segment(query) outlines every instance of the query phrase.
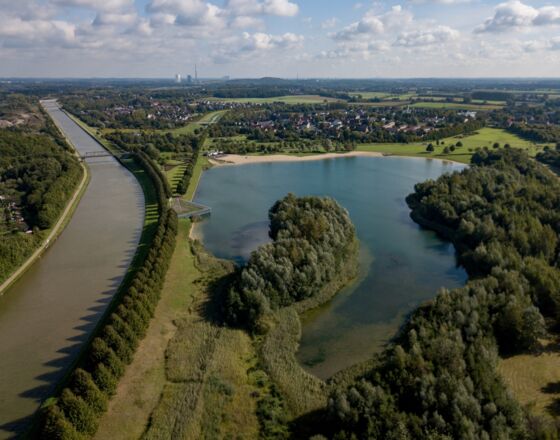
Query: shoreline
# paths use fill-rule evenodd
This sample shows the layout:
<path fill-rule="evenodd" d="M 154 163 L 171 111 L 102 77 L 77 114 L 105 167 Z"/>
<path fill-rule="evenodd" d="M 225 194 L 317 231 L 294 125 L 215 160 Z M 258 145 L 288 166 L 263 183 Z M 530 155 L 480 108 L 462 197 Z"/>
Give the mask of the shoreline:
<path fill-rule="evenodd" d="M 345 153 L 321 153 L 304 156 L 297 156 L 285 154 L 253 155 L 226 154 L 218 158 L 208 158 L 208 161 L 214 166 L 220 167 L 227 166 L 235 166 L 248 164 L 261 163 L 301 162 L 341 158 L 352 157 L 399 157 L 415 159 L 430 160 L 437 160 L 453 164 L 459 164 L 464 166 L 468 166 L 468 164 L 444 158 L 430 157 L 425 157 L 401 155 L 387 154 L 378 152 L 360 151 L 352 151 Z"/>
<path fill-rule="evenodd" d="M 378 152 L 358 151 L 353 151 L 345 153 L 321 153 L 304 156 L 299 156 L 284 154 L 251 155 L 226 154 L 218 158 L 207 158 L 212 167 L 240 166 L 242 165 L 268 163 L 290 163 L 352 157 L 381 157 L 386 158 L 393 157 L 424 160 L 436 160 L 451 164 L 460 165 L 467 167 L 470 165 L 461 162 L 435 157 L 425 157 L 387 154 Z M 191 222 L 189 233 L 190 240 L 198 240 L 202 241 L 203 237 L 195 222 Z M 194 200 L 201 177 L 205 170 L 203 170 L 198 177 L 192 199 Z"/>

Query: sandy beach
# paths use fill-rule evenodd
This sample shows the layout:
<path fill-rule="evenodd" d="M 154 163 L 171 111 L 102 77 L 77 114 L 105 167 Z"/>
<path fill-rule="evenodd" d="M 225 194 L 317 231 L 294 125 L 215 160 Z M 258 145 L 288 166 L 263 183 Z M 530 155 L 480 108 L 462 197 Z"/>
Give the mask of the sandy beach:
<path fill-rule="evenodd" d="M 283 162 L 291 162 L 310 161 L 346 157 L 368 156 L 371 157 L 382 157 L 383 153 L 374 152 L 352 151 L 354 152 L 342 153 L 326 153 L 304 156 L 286 155 L 282 154 L 260 155 L 244 155 L 226 154 L 216 159 L 208 159 L 212 164 L 216 166 L 239 165 L 243 164 L 258 163 Z"/>
<path fill-rule="evenodd" d="M 439 160 L 445 162 L 466 165 L 463 163 L 443 158 L 431 157 L 404 156 L 380 153 L 378 152 L 353 151 L 345 153 L 326 153 L 303 156 L 288 155 L 282 154 L 258 155 L 245 155 L 227 154 L 223 155 L 218 158 L 209 158 L 209 162 L 214 166 L 227 166 L 248 164 L 257 163 L 290 162 L 312 161 L 345 157 L 405 157 L 414 159 L 429 160 Z"/>

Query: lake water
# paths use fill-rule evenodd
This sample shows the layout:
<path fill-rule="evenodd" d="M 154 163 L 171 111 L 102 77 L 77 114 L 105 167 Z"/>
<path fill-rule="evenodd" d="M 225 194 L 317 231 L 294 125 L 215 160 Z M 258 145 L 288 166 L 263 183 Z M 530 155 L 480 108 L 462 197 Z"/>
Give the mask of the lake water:
<path fill-rule="evenodd" d="M 434 160 L 389 157 L 348 157 L 304 162 L 253 164 L 212 168 L 203 174 L 195 200 L 212 208 L 212 216 L 196 226 L 195 232 L 215 256 L 243 262 L 257 246 L 268 241 L 268 210 L 276 200 L 291 192 L 297 195 L 323 195 L 333 197 L 347 209 L 356 228 L 360 244 L 360 276 L 329 303 L 303 316 L 303 331 L 300 348 L 297 356 L 304 368 L 323 379 L 357 362 L 366 360 L 394 335 L 407 313 L 420 303 L 434 296 L 440 287 L 452 288 L 464 284 L 467 278 L 465 271 L 457 266 L 453 246 L 437 237 L 435 233 L 422 229 L 410 219 L 405 197 L 412 192 L 415 183 L 465 168 L 461 165 Z"/>

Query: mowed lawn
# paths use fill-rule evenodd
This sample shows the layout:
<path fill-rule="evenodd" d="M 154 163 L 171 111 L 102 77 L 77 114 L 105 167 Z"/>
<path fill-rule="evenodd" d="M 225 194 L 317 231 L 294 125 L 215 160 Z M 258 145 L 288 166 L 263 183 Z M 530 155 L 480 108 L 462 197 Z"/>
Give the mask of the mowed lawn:
<path fill-rule="evenodd" d="M 468 136 L 461 135 L 454 137 L 443 139 L 444 143 L 438 146 L 435 141 L 416 143 L 403 144 L 399 143 L 382 143 L 362 144 L 357 147 L 357 151 L 368 151 L 405 156 L 414 156 L 426 158 L 431 158 L 446 159 L 469 164 L 472 154 L 476 148 L 485 147 L 492 148 L 494 143 L 499 143 L 501 148 L 507 143 L 513 148 L 520 148 L 528 150 L 529 154 L 533 155 L 542 150 L 543 145 L 539 145 L 521 138 L 502 129 L 490 128 L 479 129 L 475 134 Z M 443 151 L 446 146 L 455 145 L 459 140 L 464 146 L 456 148 L 453 152 L 444 155 Z M 426 148 L 430 142 L 435 147 L 435 151 L 431 153 L 426 152 Z"/>
<path fill-rule="evenodd" d="M 312 104 L 323 103 L 324 101 L 333 102 L 338 100 L 334 98 L 315 95 L 291 95 L 287 96 L 283 96 L 262 98 L 208 98 L 211 100 L 225 102 L 250 103 L 257 104 L 275 103 L 277 102 L 289 104 Z"/>
<path fill-rule="evenodd" d="M 204 114 L 199 120 L 190 123 L 183 127 L 178 128 L 169 130 L 162 130 L 163 133 L 171 133 L 175 135 L 188 134 L 194 133 L 196 129 L 200 128 L 204 128 L 205 126 L 213 124 L 219 121 L 220 119 L 228 110 L 219 110 Z"/>

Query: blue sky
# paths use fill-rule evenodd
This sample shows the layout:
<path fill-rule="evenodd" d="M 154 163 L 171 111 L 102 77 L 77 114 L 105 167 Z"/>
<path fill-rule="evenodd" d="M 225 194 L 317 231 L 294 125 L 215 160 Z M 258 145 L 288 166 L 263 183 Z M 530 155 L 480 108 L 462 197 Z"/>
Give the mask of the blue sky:
<path fill-rule="evenodd" d="M 0 76 L 105 77 L 171 77 L 176 73 L 189 74 L 197 63 L 201 76 L 259 77 L 263 76 L 300 77 L 482 77 L 560 76 L 560 5 L 558 1 L 510 0 L 506 1 L 460 0 L 347 1 L 337 0 L 88 0 L 0 0 Z"/>

